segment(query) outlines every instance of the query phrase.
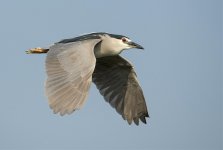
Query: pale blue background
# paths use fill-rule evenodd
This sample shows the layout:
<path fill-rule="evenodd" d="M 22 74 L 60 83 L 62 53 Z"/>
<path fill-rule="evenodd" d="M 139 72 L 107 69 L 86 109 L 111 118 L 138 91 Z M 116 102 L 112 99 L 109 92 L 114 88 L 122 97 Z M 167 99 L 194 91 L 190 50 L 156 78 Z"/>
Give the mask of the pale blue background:
<path fill-rule="evenodd" d="M 58 0 L 52 1 L 40 0 L 36 1 L 26 0 L 15 1 L 9 0 L 0 0 L 0 29 L 1 53 L 0 65 L 1 71 L 0 92 L 0 150 L 10 149 L 15 150 L 49 149 L 56 150 L 76 149 L 101 150 L 123 149 L 134 150 L 163 150 L 167 149 L 184 150 L 218 150 L 222 149 L 222 119 L 222 98 L 223 94 L 222 65 L 222 40 L 222 0 L 142 0 L 134 1 L 106 0 L 84 1 Z M 44 81 L 46 77 L 44 67 L 45 55 L 27 55 L 23 52 L 30 47 L 47 46 L 61 39 L 75 36 L 94 31 L 103 31 L 121 34 L 128 36 L 145 47 L 145 51 L 133 49 L 122 54 L 134 64 L 145 95 L 151 117 L 147 125 L 129 126 L 103 99 L 93 84 L 91 88 L 88 100 L 83 109 L 69 116 L 61 117 L 52 113 L 48 106 L 44 91 Z"/>

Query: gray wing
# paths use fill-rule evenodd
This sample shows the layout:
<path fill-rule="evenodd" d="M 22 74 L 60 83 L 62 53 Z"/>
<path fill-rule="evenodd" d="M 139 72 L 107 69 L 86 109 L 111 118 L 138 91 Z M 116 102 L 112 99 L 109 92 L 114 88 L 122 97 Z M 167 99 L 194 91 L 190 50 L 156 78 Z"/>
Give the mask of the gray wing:
<path fill-rule="evenodd" d="M 146 123 L 146 117 L 149 117 L 146 104 L 142 90 L 137 80 L 135 72 L 132 65 L 125 59 L 118 55 L 119 56 L 112 56 L 100 58 L 97 58 L 96 62 L 96 66 L 93 75 L 93 81 L 96 85 L 100 92 L 104 97 L 106 101 L 110 103 L 111 106 L 115 108 L 118 113 L 122 115 L 123 119 L 127 120 L 130 125 L 134 121 L 138 126 L 139 122 L 139 118 L 143 123 Z"/>
<path fill-rule="evenodd" d="M 92 74 L 94 70 L 95 66 L 96 59 L 94 53 L 94 46 L 101 40 L 97 39 L 92 40 L 87 40 L 79 42 L 63 43 L 58 43 L 52 46 L 47 54 L 46 63 L 45 62 L 47 75 L 46 86 L 46 93 L 50 107 L 53 109 L 54 113 L 60 113 L 61 115 L 73 113 L 72 112 L 77 109 L 80 109 L 84 103 L 86 99 L 88 92 L 92 79 Z"/>

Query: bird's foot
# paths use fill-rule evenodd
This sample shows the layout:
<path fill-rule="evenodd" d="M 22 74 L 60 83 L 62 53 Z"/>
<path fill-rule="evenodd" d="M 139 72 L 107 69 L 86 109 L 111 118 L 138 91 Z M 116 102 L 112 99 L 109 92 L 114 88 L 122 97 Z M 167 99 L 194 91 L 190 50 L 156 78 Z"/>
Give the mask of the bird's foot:
<path fill-rule="evenodd" d="M 26 51 L 26 54 L 34 54 L 47 53 L 49 49 L 46 49 L 39 47 L 35 48 L 33 48 Z"/>

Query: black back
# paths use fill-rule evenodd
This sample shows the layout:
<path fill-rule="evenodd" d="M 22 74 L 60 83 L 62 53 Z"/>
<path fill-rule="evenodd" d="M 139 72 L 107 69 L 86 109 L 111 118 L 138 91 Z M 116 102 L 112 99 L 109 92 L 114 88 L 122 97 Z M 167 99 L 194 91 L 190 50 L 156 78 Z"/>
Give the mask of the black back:
<path fill-rule="evenodd" d="M 96 32 L 98 33 L 93 33 L 87 34 L 72 38 L 68 39 L 64 39 L 58 42 L 59 43 L 67 43 L 81 41 L 92 39 L 100 39 L 100 35 L 106 34 L 114 38 L 120 39 L 127 36 L 112 34 L 111 34 L 104 32 Z"/>

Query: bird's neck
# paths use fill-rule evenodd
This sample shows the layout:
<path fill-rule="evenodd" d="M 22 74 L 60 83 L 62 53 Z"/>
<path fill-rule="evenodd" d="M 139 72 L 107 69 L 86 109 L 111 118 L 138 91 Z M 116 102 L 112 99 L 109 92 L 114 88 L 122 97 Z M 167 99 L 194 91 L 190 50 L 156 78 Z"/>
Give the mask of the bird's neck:
<path fill-rule="evenodd" d="M 120 54 L 123 50 L 124 49 L 116 49 L 116 50 L 111 48 L 107 46 L 104 45 L 107 45 L 103 42 L 99 42 L 95 47 L 94 49 L 95 57 L 97 58 L 109 56 L 112 56 Z"/>

